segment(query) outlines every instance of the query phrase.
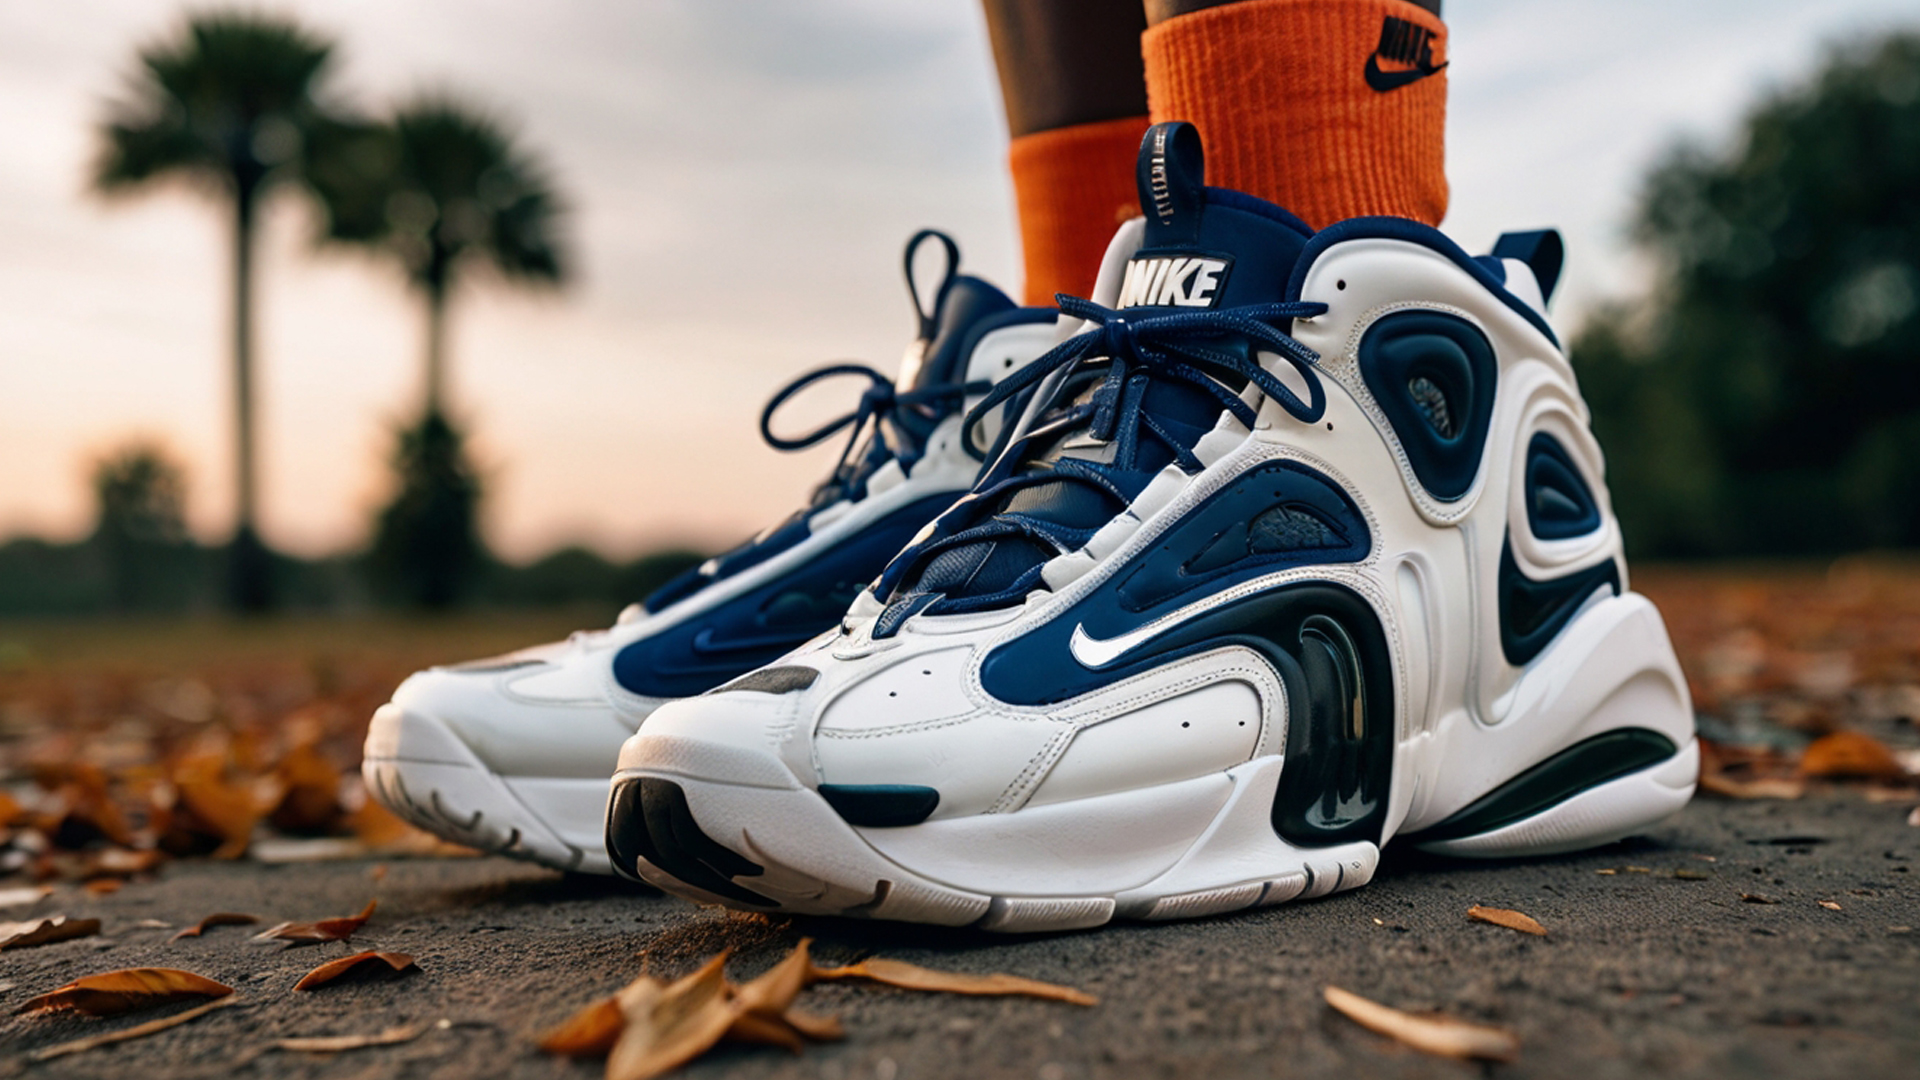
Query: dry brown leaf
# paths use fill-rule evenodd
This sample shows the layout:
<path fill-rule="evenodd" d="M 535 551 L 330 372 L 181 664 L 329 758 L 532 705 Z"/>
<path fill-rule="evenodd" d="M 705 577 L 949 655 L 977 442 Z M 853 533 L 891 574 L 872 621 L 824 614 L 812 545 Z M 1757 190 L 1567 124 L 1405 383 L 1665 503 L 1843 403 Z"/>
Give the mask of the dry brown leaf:
<path fill-rule="evenodd" d="M 792 1008 L 793 999 L 815 978 L 809 951 L 811 939 L 803 939 L 791 954 L 762 975 L 741 986 L 725 986 L 729 1020 L 720 1037 L 746 1042 L 776 1045 L 797 1052 L 807 1040 L 826 1041 L 843 1037 L 843 1030 L 837 1019 Z M 588 1004 L 539 1039 L 538 1046 L 549 1052 L 579 1057 L 606 1054 L 617 1044 L 630 1016 L 649 1015 L 685 989 L 680 983 L 669 986 L 645 974 L 616 994 Z M 707 967 L 695 975 L 706 975 Z"/>
<path fill-rule="evenodd" d="M 1469 919 L 1488 923 L 1532 935 L 1545 936 L 1547 931 L 1539 922 L 1520 912 L 1511 910 L 1472 905 L 1467 912 Z"/>
<path fill-rule="evenodd" d="M 1803 776 L 1839 779 L 1869 779 L 1889 781 L 1903 781 L 1907 775 L 1890 749 L 1878 740 L 1859 732 L 1843 730 L 1825 735 L 1808 745 L 1801 758 L 1799 771 Z"/>
<path fill-rule="evenodd" d="M 96 1016 L 118 1015 L 193 997 L 224 997 L 233 993 L 232 988 L 193 973 L 170 968 L 132 968 L 84 977 L 48 993 L 29 1000 L 16 1009 L 16 1013 L 40 1010 L 69 1009 Z"/>
<path fill-rule="evenodd" d="M 22 906 L 34 903 L 50 895 L 55 890 L 49 885 L 36 885 L 0 889 L 0 908 Z"/>
<path fill-rule="evenodd" d="M 331 918 L 305 923 L 284 922 L 254 936 L 256 940 L 284 940 L 299 945 L 348 940 L 366 924 L 375 909 L 378 900 L 371 900 L 357 916 Z"/>
<path fill-rule="evenodd" d="M 238 1003 L 240 999 L 235 995 L 211 1001 L 176 1014 L 150 1021 L 121 1030 L 96 1035 L 36 1050 L 30 1055 L 33 1061 L 43 1061 L 116 1043 L 143 1037 L 190 1022 L 212 1011 Z"/>
<path fill-rule="evenodd" d="M 234 859 L 244 855 L 262 811 L 251 788 L 228 781 L 226 755 L 207 752 L 189 755 L 174 766 L 171 778 L 172 800 L 156 807 L 155 824 L 161 848 L 175 855 L 211 854 L 215 858 Z"/>
<path fill-rule="evenodd" d="M 1698 786 L 1702 792 L 1737 799 L 1798 799 L 1806 793 L 1805 778 L 1795 773 L 1795 763 L 1791 758 L 1770 749 L 1727 745 L 1700 739 L 1701 759 Z"/>
<path fill-rule="evenodd" d="M 622 1008 L 626 1023 L 608 1057 L 606 1080 L 650 1080 L 680 1066 L 713 1046 L 725 1035 L 738 1013 L 731 1000 L 723 968 L 726 957 L 724 951 L 698 970 L 651 995 L 631 1002 L 623 995 Z"/>
<path fill-rule="evenodd" d="M 1074 988 L 1003 974 L 978 975 L 934 970 L 899 961 L 880 958 L 870 958 L 858 963 L 838 968 L 813 970 L 813 980 L 863 978 L 907 989 L 988 996 L 1019 995 L 1089 1006 L 1097 1004 L 1098 998 Z"/>
<path fill-rule="evenodd" d="M 330 830 L 343 818 L 344 812 L 339 802 L 341 770 L 326 758 L 312 742 L 303 742 L 289 750 L 275 768 L 275 778 L 283 791 L 267 818 L 275 828 L 294 833 L 316 833 Z"/>
<path fill-rule="evenodd" d="M 154 849 L 139 849 L 109 848 L 96 853 L 90 860 L 84 871 L 87 876 L 127 877 L 154 870 L 167 859 L 164 853 Z"/>
<path fill-rule="evenodd" d="M 579 1057 L 603 1055 L 610 1051 L 617 1040 L 624 1023 L 618 998 L 613 995 L 597 1000 L 577 1011 L 564 1022 L 538 1039 L 537 1045 L 547 1052 Z"/>
<path fill-rule="evenodd" d="M 727 1039 L 751 1044 L 778 1046 L 796 1055 L 804 1051 L 806 1038 L 779 1014 L 767 1015 L 751 1012 L 738 1012 L 723 1035 Z"/>
<path fill-rule="evenodd" d="M 362 980 L 373 978 L 389 978 L 417 968 L 412 957 L 406 954 L 372 951 L 367 951 L 321 964 L 306 975 L 292 988 L 297 991 L 310 991 L 358 973 L 355 977 Z"/>
<path fill-rule="evenodd" d="M 0 923 L 0 950 L 29 947 L 99 934 L 101 921 L 95 918 L 75 919 L 61 915 L 10 923 Z"/>
<path fill-rule="evenodd" d="M 1825 900 L 1821 900 L 1817 902 L 1822 908 L 1833 911 L 1843 911 L 1842 906 L 1836 902 Z"/>
<path fill-rule="evenodd" d="M 363 1048 L 392 1045 L 412 1041 L 429 1029 L 429 1024 L 415 1024 L 391 1027 L 374 1034 L 283 1038 L 272 1043 L 273 1048 L 286 1051 L 320 1053 L 334 1053 Z"/>
<path fill-rule="evenodd" d="M 1422 1052 L 1466 1060 L 1471 1059 L 1510 1062 L 1518 1055 L 1519 1040 L 1512 1032 L 1504 1029 L 1478 1025 L 1439 1015 L 1414 1015 L 1382 1005 L 1334 986 L 1327 986 L 1323 992 L 1327 1004 L 1364 1027 Z"/>
<path fill-rule="evenodd" d="M 780 1019 L 793 1029 L 805 1037 L 815 1042 L 835 1041 L 844 1037 L 844 1029 L 838 1017 L 812 1013 L 790 1006 L 781 1015 Z"/>
<path fill-rule="evenodd" d="M 1920 807 L 1915 807 L 1910 813 L 1907 819 L 1907 824 L 1911 827 L 1920 827 Z"/>
<path fill-rule="evenodd" d="M 110 895 L 121 890 L 125 884 L 123 880 L 116 878 L 98 878 L 83 883 L 82 888 L 91 895 L 98 896 Z"/>
<path fill-rule="evenodd" d="M 811 938 L 803 938 L 789 955 L 766 972 L 736 989 L 736 996 L 744 1010 L 773 1016 L 786 1011 L 800 992 L 811 982 L 816 971 L 810 957 Z"/>
<path fill-rule="evenodd" d="M 257 924 L 259 920 L 256 916 L 240 913 L 216 913 L 203 918 L 199 923 L 181 930 L 170 940 L 202 936 L 207 929 L 219 926 L 244 925 Z"/>

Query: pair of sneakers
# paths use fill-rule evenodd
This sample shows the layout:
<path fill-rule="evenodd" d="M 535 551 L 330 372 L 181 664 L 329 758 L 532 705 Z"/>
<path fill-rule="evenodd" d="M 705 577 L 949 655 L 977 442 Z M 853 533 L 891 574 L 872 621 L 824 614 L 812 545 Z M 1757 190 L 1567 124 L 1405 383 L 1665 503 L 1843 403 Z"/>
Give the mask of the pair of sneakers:
<path fill-rule="evenodd" d="M 658 594 L 612 629 L 499 659 L 415 675 L 375 717 L 364 771 L 377 798 L 443 837 L 567 868 L 615 870 L 683 896 L 750 910 L 847 915 L 1026 932 L 1206 915 L 1351 889 L 1368 881 L 1388 839 L 1465 857 L 1545 854 L 1604 843 L 1658 822 L 1691 797 L 1699 757 L 1688 693 L 1657 610 L 1628 589 L 1622 544 L 1576 379 L 1544 315 L 1562 260 L 1554 232 L 1506 234 L 1488 256 L 1472 257 L 1429 226 L 1394 218 L 1355 218 L 1316 232 L 1264 200 L 1204 185 L 1201 140 L 1189 124 L 1151 127 L 1138 162 L 1143 215 L 1115 235 L 1091 301 L 1062 298 L 1060 311 L 1021 309 L 979 281 L 949 272 L 897 392 L 880 379 L 847 424 L 870 433 L 803 513 Z"/>

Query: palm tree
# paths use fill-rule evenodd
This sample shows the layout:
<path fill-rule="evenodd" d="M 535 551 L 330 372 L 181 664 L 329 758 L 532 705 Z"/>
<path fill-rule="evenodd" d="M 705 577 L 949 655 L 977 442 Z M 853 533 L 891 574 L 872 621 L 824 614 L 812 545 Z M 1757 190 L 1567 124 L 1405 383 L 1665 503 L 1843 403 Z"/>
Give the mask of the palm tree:
<path fill-rule="evenodd" d="M 208 13 L 192 16 L 176 35 L 141 50 L 129 95 L 113 105 L 99 130 L 104 142 L 91 179 L 98 190 L 109 193 L 147 186 L 160 179 L 180 178 L 229 203 L 233 232 L 233 353 L 235 402 L 236 524 L 231 553 L 230 600 L 242 610 L 261 610 L 271 603 L 270 563 L 257 531 L 257 487 L 253 390 L 252 261 L 258 208 L 263 198 L 283 181 L 298 174 L 308 134 L 326 121 L 316 95 L 333 46 L 288 19 L 259 14 Z"/>
<path fill-rule="evenodd" d="M 366 246 L 395 258 L 425 303 L 424 411 L 418 423 L 399 431 L 393 460 L 398 492 L 377 518 L 370 569 L 389 594 L 421 607 L 442 608 L 455 604 L 480 575 L 487 561 L 477 530 L 480 479 L 465 454 L 463 435 L 446 414 L 446 319 L 451 295 L 470 267 L 490 267 L 506 282 L 555 285 L 564 279 L 559 205 L 542 168 L 516 146 L 501 123 L 453 98 L 431 95 L 404 106 L 384 125 L 334 125 L 325 132 L 326 153 L 317 153 L 306 179 L 328 210 L 327 239 Z"/>
<path fill-rule="evenodd" d="M 337 126 L 326 134 L 330 152 L 318 154 L 307 179 L 328 210 L 327 239 L 369 246 L 394 256 L 426 304 L 424 404 L 427 416 L 445 414 L 446 310 L 455 287 L 471 265 L 488 265 L 509 283 L 556 284 L 564 280 L 565 267 L 559 230 L 560 206 L 542 166 L 518 148 L 502 123 L 454 98 L 425 96 L 399 109 L 387 124 L 365 127 Z"/>

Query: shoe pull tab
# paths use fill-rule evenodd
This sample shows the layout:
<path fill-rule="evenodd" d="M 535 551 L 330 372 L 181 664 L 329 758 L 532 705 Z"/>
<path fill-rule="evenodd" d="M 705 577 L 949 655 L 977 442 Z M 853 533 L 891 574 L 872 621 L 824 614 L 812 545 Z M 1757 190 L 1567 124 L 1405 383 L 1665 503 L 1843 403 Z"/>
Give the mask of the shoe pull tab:
<path fill-rule="evenodd" d="M 903 262 L 905 278 L 916 316 L 917 330 L 915 338 L 907 347 L 901 361 L 896 386 L 913 387 L 917 385 L 929 349 L 938 331 L 938 318 L 948 291 L 956 278 L 960 257 L 957 243 L 945 233 L 935 229 L 923 229 L 913 235 L 906 244 Z M 917 284 L 915 266 L 918 250 L 929 238 L 941 243 L 945 258 L 941 276 L 930 301 L 923 305 L 921 293 Z"/>
<path fill-rule="evenodd" d="M 1554 228 L 1530 231 L 1505 233 L 1499 237 L 1491 253 L 1494 257 L 1504 259 L 1511 258 L 1525 263 L 1531 270 L 1539 287 L 1543 301 L 1550 301 L 1562 270 L 1564 259 L 1564 246 L 1560 234 Z"/>
<path fill-rule="evenodd" d="M 1169 121 L 1150 125 L 1144 136 L 1137 162 L 1137 187 L 1147 226 L 1145 248 L 1196 247 L 1204 198 L 1204 153 L 1198 129 L 1186 121 Z"/>

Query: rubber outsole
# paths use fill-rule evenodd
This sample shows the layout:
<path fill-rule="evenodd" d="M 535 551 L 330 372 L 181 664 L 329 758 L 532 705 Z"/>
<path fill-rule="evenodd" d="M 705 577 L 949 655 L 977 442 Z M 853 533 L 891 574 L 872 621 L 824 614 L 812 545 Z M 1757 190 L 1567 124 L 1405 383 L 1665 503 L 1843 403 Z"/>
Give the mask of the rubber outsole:
<path fill-rule="evenodd" d="M 1269 814 L 1282 760 L 1272 756 L 1198 781 L 1166 786 L 1164 801 L 1198 805 L 1197 829 L 1163 847 L 1159 858 L 1105 875 L 1106 862 L 1033 868 L 1034 874 L 1003 877 L 999 884 L 1031 887 L 1050 874 L 1057 885 L 1093 887 L 1031 895 L 987 881 L 928 877 L 888 857 L 877 845 L 921 827 L 857 829 L 840 819 L 817 793 L 789 779 L 786 787 L 721 783 L 640 768 L 616 774 L 606 825 L 616 872 L 695 901 L 773 912 L 898 920 L 1008 932 L 1062 931 L 1097 926 L 1116 919 L 1160 920 L 1198 917 L 1328 895 L 1366 884 L 1377 866 L 1378 846 L 1364 840 L 1321 849 L 1293 849 L 1273 833 Z M 1071 804 L 934 824 L 966 828 L 969 821 L 1051 835 L 1066 816 L 1111 817 L 1112 796 L 1087 800 L 1086 814 Z M 763 836 L 731 822 L 773 819 L 786 823 L 778 835 Z M 675 739 L 664 755 L 680 763 L 698 762 L 699 750 Z M 1158 814 L 1158 803 L 1134 807 L 1144 815 Z M 721 751 L 737 758 L 739 747 Z M 1134 831 L 1124 823 L 1114 834 Z"/>
<path fill-rule="evenodd" d="M 920 874 L 887 858 L 871 841 L 874 833 L 904 834 L 913 828 L 859 831 L 836 818 L 822 798 L 796 782 L 789 789 L 727 784 L 634 768 L 616 774 L 607 821 L 607 842 L 617 873 L 699 902 L 774 912 L 904 920 L 1012 932 L 1055 931 L 1094 927 L 1116 919 L 1158 920 L 1209 916 L 1341 892 L 1368 883 L 1376 869 L 1380 849 L 1364 841 L 1320 849 L 1293 849 L 1274 835 L 1260 804 L 1270 803 L 1279 773 L 1279 758 L 1243 765 L 1231 796 L 1173 863 L 1141 886 L 1088 895 L 1027 895 L 968 888 Z M 1617 840 L 1671 815 L 1691 796 L 1699 762 L 1696 739 L 1662 762 L 1604 781 L 1482 835 L 1419 844 L 1422 850 L 1467 857 L 1515 857 L 1575 850 Z M 773 818 L 787 824 L 777 836 L 760 836 L 738 822 Z M 681 764 L 699 755 L 678 739 L 666 756 Z M 1033 879 L 1056 868 L 1034 866 Z M 1242 799 L 1250 812 L 1234 812 Z"/>
<path fill-rule="evenodd" d="M 453 843 L 563 871 L 610 874 L 613 867 L 604 850 L 589 844 L 571 843 L 512 786 L 512 779 L 492 772 L 443 723 L 388 703 L 375 713 L 361 770 L 369 792 L 381 804 L 411 824 Z M 549 788 L 555 781 L 530 781 Z M 603 786 L 588 781 L 586 785 L 604 792 Z"/>

